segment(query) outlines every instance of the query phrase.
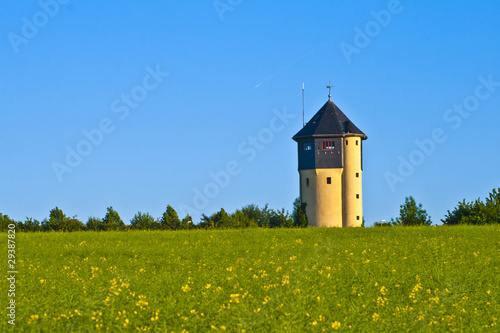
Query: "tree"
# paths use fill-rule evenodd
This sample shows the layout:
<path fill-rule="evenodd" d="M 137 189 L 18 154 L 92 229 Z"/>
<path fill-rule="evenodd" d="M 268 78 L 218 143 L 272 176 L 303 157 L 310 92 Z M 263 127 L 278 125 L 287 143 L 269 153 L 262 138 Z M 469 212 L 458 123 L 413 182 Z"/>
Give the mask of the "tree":
<path fill-rule="evenodd" d="M 420 202 L 417 207 L 415 199 L 411 196 L 405 198 L 405 203 L 400 206 L 400 216 L 395 221 L 391 222 L 395 225 L 407 226 L 428 225 L 432 224 L 431 220 L 426 211 L 422 208 L 422 204 Z"/>
<path fill-rule="evenodd" d="M 300 197 L 297 197 L 294 202 L 293 205 L 293 214 L 292 212 L 293 226 L 295 227 L 304 228 L 308 226 L 308 222 L 306 213 L 306 209 L 307 203 L 303 203 L 300 201 Z"/>
<path fill-rule="evenodd" d="M 252 220 L 256 222 L 258 227 L 268 227 L 269 223 L 269 211 L 267 203 L 264 208 L 260 209 L 257 205 L 253 204 L 250 204 L 240 209 L 241 212 L 246 216 L 247 216 L 250 221 Z"/>
<path fill-rule="evenodd" d="M 244 213 L 236 211 L 232 216 L 227 213 L 222 207 L 221 210 L 209 216 L 202 214 L 202 216 L 200 224 L 200 228 L 211 229 L 218 229 L 216 228 L 227 229 L 240 228 L 247 224 L 250 224 L 250 220 L 248 218 Z"/>
<path fill-rule="evenodd" d="M 148 212 L 144 214 L 139 211 L 138 213 L 134 215 L 130 222 L 130 228 L 133 229 L 157 229 L 158 223 Z"/>
<path fill-rule="evenodd" d="M 166 210 L 163 214 L 160 220 L 160 224 L 162 229 L 167 229 L 174 230 L 179 228 L 181 223 L 177 213 L 173 207 L 169 205 L 168 204 Z"/>
<path fill-rule="evenodd" d="M 84 230 L 85 226 L 82 222 L 78 220 L 76 215 L 71 218 L 67 217 L 63 212 L 63 211 L 57 207 L 57 206 L 50 211 L 49 219 L 43 219 L 41 227 L 43 231 L 77 231 Z"/>
<path fill-rule="evenodd" d="M 451 212 L 448 210 L 445 218 L 441 220 L 444 225 L 456 225 L 461 224 L 476 225 L 500 223 L 500 188 L 498 189 L 493 189 L 484 202 L 478 199 L 473 202 L 466 202 L 464 198 L 463 202 L 459 202 L 457 207 Z"/>
<path fill-rule="evenodd" d="M 105 230 L 121 230 L 125 229 L 125 225 L 123 221 L 121 219 L 118 213 L 114 210 L 112 206 L 111 206 L 107 208 L 107 212 L 105 216 L 102 220 L 105 226 Z"/>
<path fill-rule="evenodd" d="M 231 217 L 233 221 L 233 227 L 238 228 L 251 228 L 258 227 L 258 223 L 252 218 L 249 217 L 246 213 L 241 210 L 236 210 L 231 216 Z"/>
<path fill-rule="evenodd" d="M 293 222 L 291 216 L 290 216 L 287 211 L 286 213 L 284 208 L 281 210 L 270 210 L 269 225 L 269 227 L 274 228 L 285 227 L 289 227 L 293 226 Z"/>
<path fill-rule="evenodd" d="M 35 219 L 26 217 L 26 219 L 24 223 L 19 222 L 21 230 L 24 231 L 39 231 L 41 230 L 41 226 L 39 221 Z"/>
<path fill-rule="evenodd" d="M 88 230 L 100 231 L 104 231 L 106 230 L 106 226 L 102 220 L 102 219 L 96 217 L 90 216 L 87 221 L 86 224 L 87 231 Z"/>
<path fill-rule="evenodd" d="M 63 227 L 63 231 L 81 231 L 85 230 L 85 224 L 79 220 L 78 220 L 76 215 L 71 218 L 68 219 L 66 224 L 64 228 Z"/>
<path fill-rule="evenodd" d="M 211 223 L 215 228 L 229 228 L 233 227 L 233 222 L 231 217 L 222 207 L 221 210 L 217 212 L 210 217 Z"/>
<path fill-rule="evenodd" d="M 186 230 L 193 229 L 196 227 L 193 223 L 192 218 L 189 214 L 185 215 L 187 216 L 182 219 L 180 228 Z"/>
<path fill-rule="evenodd" d="M 9 230 L 8 225 L 11 224 L 15 224 L 17 227 L 17 222 L 9 217 L 8 215 L 3 215 L 1 212 L 0 215 L 0 231 L 3 232 Z"/>

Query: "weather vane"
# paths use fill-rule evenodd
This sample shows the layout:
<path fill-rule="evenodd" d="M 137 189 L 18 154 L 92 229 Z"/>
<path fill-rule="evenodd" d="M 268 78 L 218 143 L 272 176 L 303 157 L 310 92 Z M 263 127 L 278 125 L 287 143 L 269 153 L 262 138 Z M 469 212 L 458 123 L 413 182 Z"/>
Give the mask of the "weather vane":
<path fill-rule="evenodd" d="M 329 85 L 327 86 L 326 86 L 329 90 L 329 97 L 328 95 L 330 101 L 331 99 L 331 90 L 332 86 L 331 85 L 331 81 L 329 81 Z"/>

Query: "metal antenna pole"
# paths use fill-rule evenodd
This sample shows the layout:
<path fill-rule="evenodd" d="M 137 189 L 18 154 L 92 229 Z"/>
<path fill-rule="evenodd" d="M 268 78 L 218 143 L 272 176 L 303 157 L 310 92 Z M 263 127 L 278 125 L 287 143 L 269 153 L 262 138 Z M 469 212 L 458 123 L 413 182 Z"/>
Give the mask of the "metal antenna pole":
<path fill-rule="evenodd" d="M 303 108 L 303 128 L 305 125 L 305 114 L 304 99 L 304 84 L 303 82 L 302 89 L 302 102 L 303 106 L 302 104 Z"/>

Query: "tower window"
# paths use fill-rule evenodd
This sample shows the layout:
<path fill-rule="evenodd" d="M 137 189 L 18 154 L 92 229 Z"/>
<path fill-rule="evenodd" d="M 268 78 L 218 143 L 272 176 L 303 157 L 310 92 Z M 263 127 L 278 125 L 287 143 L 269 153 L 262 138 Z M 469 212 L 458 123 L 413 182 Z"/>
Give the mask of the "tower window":
<path fill-rule="evenodd" d="M 359 199 L 359 194 L 356 194 L 356 198 Z"/>
<path fill-rule="evenodd" d="M 348 140 L 346 140 L 346 145 L 348 145 Z"/>
<path fill-rule="evenodd" d="M 327 184 L 331 184 L 331 177 L 327 177 Z"/>
<path fill-rule="evenodd" d="M 358 145 L 358 140 L 356 140 L 356 145 Z"/>
<path fill-rule="evenodd" d="M 359 173 L 356 173 L 356 177 L 359 178 Z"/>
<path fill-rule="evenodd" d="M 357 216 L 356 219 L 359 220 L 360 220 L 360 216 Z"/>
<path fill-rule="evenodd" d="M 309 178 L 306 178 L 306 186 L 309 187 Z"/>
<path fill-rule="evenodd" d="M 333 150 L 334 148 L 334 141 L 323 141 L 322 144 L 322 149 L 325 150 Z"/>
<path fill-rule="evenodd" d="M 302 146 L 302 150 L 305 151 L 310 151 L 312 150 L 312 146 L 311 143 L 303 143 Z"/>

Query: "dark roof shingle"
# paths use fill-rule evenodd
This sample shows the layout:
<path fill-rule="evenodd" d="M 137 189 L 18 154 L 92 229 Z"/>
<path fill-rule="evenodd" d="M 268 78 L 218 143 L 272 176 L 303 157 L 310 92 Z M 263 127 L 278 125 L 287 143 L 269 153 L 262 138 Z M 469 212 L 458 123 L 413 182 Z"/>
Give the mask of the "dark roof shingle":
<path fill-rule="evenodd" d="M 311 118 L 311 119 L 300 131 L 293 136 L 293 140 L 297 141 L 299 139 L 317 137 L 355 136 L 360 136 L 363 140 L 367 139 L 367 136 L 353 124 L 341 110 L 330 100 Z"/>

